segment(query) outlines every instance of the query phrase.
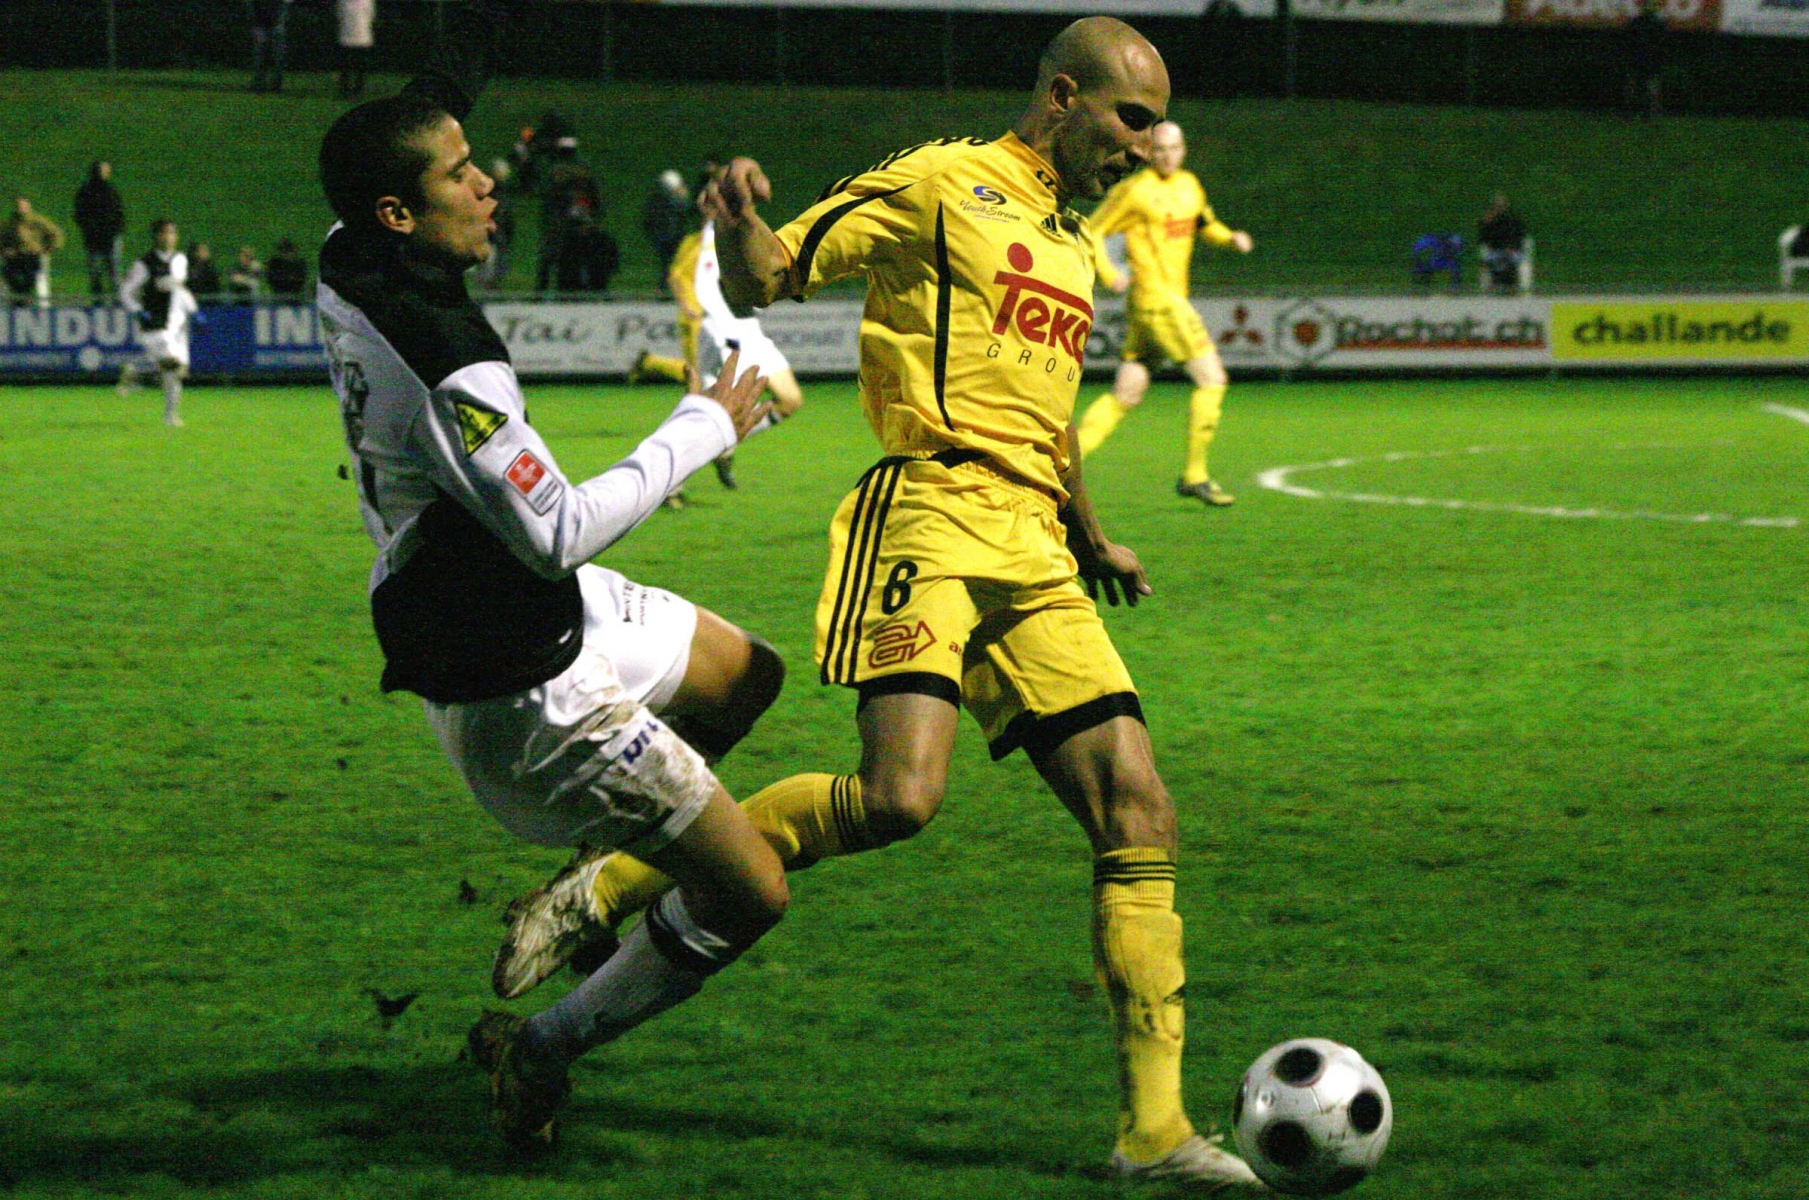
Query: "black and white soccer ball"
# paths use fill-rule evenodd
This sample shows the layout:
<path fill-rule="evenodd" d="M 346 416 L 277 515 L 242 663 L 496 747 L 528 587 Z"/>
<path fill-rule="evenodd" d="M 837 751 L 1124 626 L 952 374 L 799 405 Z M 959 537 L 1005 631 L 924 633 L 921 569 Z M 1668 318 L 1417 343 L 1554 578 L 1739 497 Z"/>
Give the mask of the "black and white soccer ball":
<path fill-rule="evenodd" d="M 1386 1147 L 1392 1128 L 1392 1103 L 1381 1075 L 1352 1048 L 1326 1039 L 1300 1038 L 1274 1046 L 1259 1057 L 1245 1073 L 1234 1106 L 1233 1120 L 1235 1141 L 1254 1172 L 1275 1190 L 1289 1194 L 1321 1196 L 1344 1191 L 1364 1179 L 1374 1168 Z"/>

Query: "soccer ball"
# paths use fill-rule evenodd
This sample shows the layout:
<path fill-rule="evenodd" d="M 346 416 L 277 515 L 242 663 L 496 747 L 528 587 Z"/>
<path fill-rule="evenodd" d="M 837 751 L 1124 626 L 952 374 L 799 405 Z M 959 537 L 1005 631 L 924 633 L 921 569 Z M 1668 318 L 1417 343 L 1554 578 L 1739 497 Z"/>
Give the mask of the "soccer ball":
<path fill-rule="evenodd" d="M 1257 1175 L 1277 1191 L 1300 1195 L 1328 1195 L 1346 1190 L 1365 1178 L 1378 1162 L 1388 1142 L 1392 1126 L 1392 1107 L 1388 1091 L 1378 1072 L 1350 1047 L 1321 1038 L 1300 1038 L 1274 1046 L 1259 1057 L 1245 1073 L 1234 1105 L 1233 1122 L 1236 1143 Z"/>

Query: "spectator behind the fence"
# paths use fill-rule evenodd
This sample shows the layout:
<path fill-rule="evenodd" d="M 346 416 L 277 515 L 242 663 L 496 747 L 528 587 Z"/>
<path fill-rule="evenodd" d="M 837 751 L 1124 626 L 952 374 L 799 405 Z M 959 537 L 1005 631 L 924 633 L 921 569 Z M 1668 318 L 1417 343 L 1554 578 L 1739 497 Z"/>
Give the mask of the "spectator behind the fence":
<path fill-rule="evenodd" d="M 339 55 L 338 89 L 340 97 L 351 98 L 361 96 L 364 90 L 367 70 L 374 46 L 375 0 L 337 0 L 337 20 Z"/>
<path fill-rule="evenodd" d="M 1490 286 L 1496 290 L 1511 291 L 1518 289 L 1520 268 L 1525 252 L 1527 228 L 1523 220 L 1510 205 L 1506 195 L 1497 193 L 1493 197 L 1478 226 L 1478 244 Z"/>
<path fill-rule="evenodd" d="M 291 238 L 284 237 L 279 240 L 275 251 L 268 263 L 265 276 L 270 291 L 275 298 L 290 301 L 301 301 L 308 279 L 308 265 Z"/>
<path fill-rule="evenodd" d="M 250 302 L 262 295 L 265 289 L 266 267 L 256 256 L 253 246 L 245 245 L 240 248 L 233 269 L 228 278 L 227 285 L 228 295 L 236 302 Z"/>
<path fill-rule="evenodd" d="M 568 228 L 563 239 L 557 273 L 557 287 L 560 292 L 606 292 L 619 264 L 619 248 L 615 238 L 605 229 L 589 219 L 575 222 Z"/>
<path fill-rule="evenodd" d="M 1629 111 L 1647 117 L 1659 117 L 1662 113 L 1662 78 L 1668 31 L 1660 14 L 1659 0 L 1640 0 L 1639 9 L 1623 27 L 1626 63 L 1625 101 Z"/>
<path fill-rule="evenodd" d="M 659 290 L 663 296 L 670 294 L 665 280 L 678 247 L 685 235 L 694 207 L 690 194 L 679 171 L 668 169 L 660 174 L 643 207 L 642 228 L 654 252 L 658 265 Z"/>
<path fill-rule="evenodd" d="M 1447 275 L 1449 287 L 1454 291 L 1461 285 L 1464 238 L 1456 233 L 1428 233 L 1417 238 L 1412 247 L 1411 266 L 1413 281 L 1418 286 L 1431 287 L 1437 275 Z"/>
<path fill-rule="evenodd" d="M 280 92 L 287 49 L 287 25 L 293 0 L 247 0 L 252 27 L 253 69 L 251 88 L 252 92 Z"/>
<path fill-rule="evenodd" d="M 0 276 L 4 281 L 12 302 L 16 304 L 29 303 L 34 297 L 40 305 L 49 303 L 49 256 L 63 246 L 64 236 L 60 228 L 48 218 L 36 212 L 27 197 L 17 197 L 11 215 L 0 229 Z"/>
<path fill-rule="evenodd" d="M 571 232 L 600 222 L 602 218 L 601 195 L 593 173 L 580 154 L 576 135 L 563 126 L 537 169 L 541 199 L 541 242 L 536 287 L 544 291 L 554 281 L 563 255 L 565 240 Z M 544 125 L 535 139 L 537 144 L 549 133 Z"/>
<path fill-rule="evenodd" d="M 117 293 L 120 279 L 125 212 L 122 199 L 111 179 L 111 162 L 100 160 L 92 164 L 88 177 L 78 190 L 74 204 L 74 220 L 83 238 L 86 254 L 90 292 L 93 297 L 110 299 Z"/>
<path fill-rule="evenodd" d="M 197 241 L 192 243 L 188 253 L 187 289 L 197 300 L 210 300 L 218 298 L 222 291 L 222 282 L 217 263 L 213 260 L 209 243 Z"/>

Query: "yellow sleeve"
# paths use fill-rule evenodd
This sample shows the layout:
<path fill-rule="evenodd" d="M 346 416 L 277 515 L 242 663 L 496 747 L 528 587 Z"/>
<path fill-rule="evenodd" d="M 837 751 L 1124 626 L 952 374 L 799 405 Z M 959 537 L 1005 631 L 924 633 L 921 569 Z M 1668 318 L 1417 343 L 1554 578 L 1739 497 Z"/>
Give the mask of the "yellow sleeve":
<path fill-rule="evenodd" d="M 792 262 L 792 296 L 797 299 L 808 297 L 825 285 L 865 270 L 870 264 L 880 262 L 901 246 L 921 241 L 925 223 L 934 206 L 934 188 L 930 181 L 958 154 L 970 146 L 987 146 L 979 139 L 943 139 L 902 150 L 867 171 L 831 184 L 816 203 L 775 233 Z"/>
<path fill-rule="evenodd" d="M 698 311 L 700 306 L 695 289 L 695 274 L 701 251 L 701 232 L 693 231 L 686 236 L 675 253 L 667 277 L 668 286 L 683 311 L 690 313 Z"/>
<path fill-rule="evenodd" d="M 1112 234 L 1122 232 L 1127 228 L 1136 212 L 1134 196 L 1135 184 L 1142 177 L 1138 174 L 1122 180 L 1111 189 L 1087 220 L 1096 239 L 1102 240 Z"/>
<path fill-rule="evenodd" d="M 1234 239 L 1234 231 L 1217 217 L 1210 205 L 1202 202 L 1202 213 L 1199 219 L 1201 239 L 1216 248 L 1222 248 L 1231 244 Z"/>
<path fill-rule="evenodd" d="M 1112 290 L 1117 291 L 1124 281 L 1123 275 L 1112 261 L 1107 250 L 1104 236 L 1089 221 L 1088 238 L 1091 246 L 1096 275 L 1099 281 Z"/>

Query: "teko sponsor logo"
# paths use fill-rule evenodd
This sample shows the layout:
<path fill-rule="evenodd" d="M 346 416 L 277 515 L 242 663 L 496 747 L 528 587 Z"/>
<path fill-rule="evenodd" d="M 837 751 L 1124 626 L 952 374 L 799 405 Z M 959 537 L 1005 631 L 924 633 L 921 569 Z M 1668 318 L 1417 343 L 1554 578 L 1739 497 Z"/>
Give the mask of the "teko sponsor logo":
<path fill-rule="evenodd" d="M 993 282 L 1006 288 L 991 330 L 995 336 L 1002 335 L 1015 326 L 1018 335 L 1030 343 L 1058 348 L 1078 363 L 1084 356 L 1086 342 L 1095 313 L 1089 300 L 1031 276 L 1028 272 L 1034 269 L 1034 256 L 1026 245 L 1014 242 L 1006 249 L 1010 271 L 996 271 Z"/>

